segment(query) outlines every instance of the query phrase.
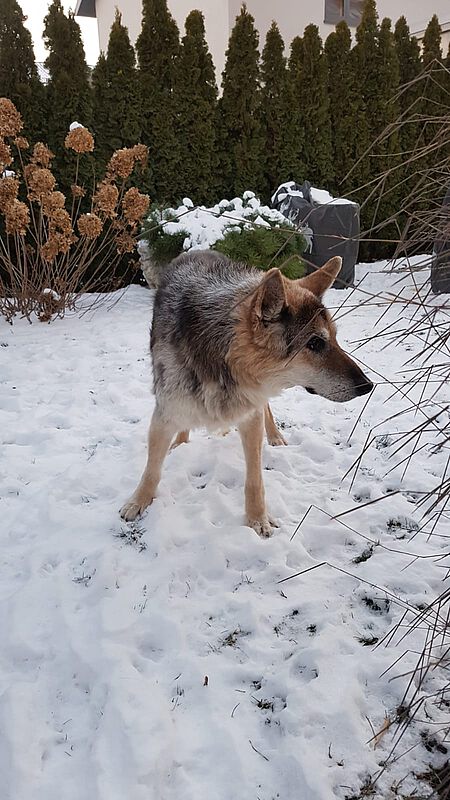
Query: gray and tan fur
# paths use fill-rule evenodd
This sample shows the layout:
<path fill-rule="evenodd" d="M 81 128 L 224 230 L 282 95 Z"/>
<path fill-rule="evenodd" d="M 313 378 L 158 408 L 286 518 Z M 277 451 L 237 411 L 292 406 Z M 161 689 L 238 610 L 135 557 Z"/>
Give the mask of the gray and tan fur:
<path fill-rule="evenodd" d="M 277 268 L 264 273 L 234 262 L 213 251 L 192 251 L 177 258 L 167 270 L 155 298 L 151 342 L 156 403 L 149 431 L 147 464 L 137 489 L 120 511 L 126 520 L 135 519 L 155 498 L 164 458 L 175 435 L 174 446 L 188 440 L 190 428 L 203 427 L 211 431 L 237 425 L 242 441 L 247 469 L 245 491 L 247 524 L 263 536 L 269 536 L 275 523 L 266 511 L 261 461 L 264 426 L 270 443 L 285 444 L 273 420 L 268 401 L 286 388 L 301 385 L 311 392 L 337 402 L 346 401 L 372 390 L 372 384 L 356 364 L 337 344 L 335 324 L 321 302 L 322 295 L 333 282 L 341 267 L 341 258 L 335 257 L 309 277 L 294 281 L 284 278 Z"/>

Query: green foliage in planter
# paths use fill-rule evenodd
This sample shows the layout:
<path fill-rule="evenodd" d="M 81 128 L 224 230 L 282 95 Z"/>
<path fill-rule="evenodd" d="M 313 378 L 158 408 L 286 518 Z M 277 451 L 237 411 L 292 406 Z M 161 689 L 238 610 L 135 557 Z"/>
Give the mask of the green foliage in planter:
<path fill-rule="evenodd" d="M 188 231 L 181 229 L 173 233 L 169 233 L 165 231 L 165 223 L 177 220 L 177 216 L 168 210 L 161 211 L 158 207 L 154 207 L 152 210 L 143 227 L 142 237 L 148 244 L 150 248 L 152 256 L 152 260 L 159 266 L 167 264 L 182 252 L 185 239 L 189 235 Z"/>
<path fill-rule="evenodd" d="M 239 217 L 231 215 L 236 212 L 236 201 L 224 201 L 212 209 L 200 209 L 200 213 L 205 212 L 214 214 L 224 223 L 216 241 L 211 243 L 210 247 L 234 260 L 246 263 L 262 270 L 277 267 L 289 278 L 294 279 L 301 277 L 305 274 L 305 267 L 301 257 L 307 246 L 306 239 L 288 220 L 281 221 L 272 215 L 277 213 L 261 206 L 251 207 L 254 194 L 248 193 L 249 197 L 244 196 L 240 206 Z M 152 261 L 155 265 L 163 267 L 185 250 L 199 246 L 189 230 L 189 215 L 185 219 L 185 228 L 183 224 L 184 216 L 172 208 L 161 208 L 154 205 L 150 214 L 143 226 L 142 237 L 149 247 Z"/>
<path fill-rule="evenodd" d="M 293 229 L 271 228 L 257 226 L 253 228 L 245 228 L 241 230 L 231 230 L 226 233 L 224 238 L 215 243 L 214 249 L 222 253 L 235 261 L 243 262 L 263 270 L 278 267 L 286 277 L 293 279 L 303 277 L 305 270 L 301 256 L 305 249 L 305 241 L 302 235 Z"/>

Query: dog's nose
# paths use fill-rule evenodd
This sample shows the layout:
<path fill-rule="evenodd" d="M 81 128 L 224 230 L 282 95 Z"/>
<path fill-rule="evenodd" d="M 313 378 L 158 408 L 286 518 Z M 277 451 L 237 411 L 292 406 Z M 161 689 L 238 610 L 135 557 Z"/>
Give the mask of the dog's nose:
<path fill-rule="evenodd" d="M 372 391 L 373 387 L 373 383 L 368 380 L 365 381 L 358 384 L 355 388 L 356 393 L 358 396 L 367 394 Z"/>

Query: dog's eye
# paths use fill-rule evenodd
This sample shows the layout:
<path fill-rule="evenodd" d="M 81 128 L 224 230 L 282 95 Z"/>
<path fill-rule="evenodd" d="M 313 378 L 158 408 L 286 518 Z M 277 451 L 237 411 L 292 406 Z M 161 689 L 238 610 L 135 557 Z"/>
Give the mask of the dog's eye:
<path fill-rule="evenodd" d="M 312 336 L 306 345 L 307 348 L 316 353 L 322 352 L 326 348 L 326 343 L 321 337 L 317 336 Z"/>

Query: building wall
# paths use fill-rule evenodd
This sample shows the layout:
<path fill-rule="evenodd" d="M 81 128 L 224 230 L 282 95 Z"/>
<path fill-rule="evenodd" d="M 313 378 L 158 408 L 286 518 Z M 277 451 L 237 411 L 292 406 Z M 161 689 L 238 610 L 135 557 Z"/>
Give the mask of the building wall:
<path fill-rule="evenodd" d="M 168 5 L 179 27 L 181 37 L 185 31 L 184 25 L 186 17 L 194 8 L 200 10 L 204 15 L 207 40 L 213 57 L 219 84 L 225 61 L 225 52 L 228 44 L 229 30 L 228 0 L 169 0 Z M 128 27 L 131 41 L 135 42 L 141 30 L 141 24 L 142 4 L 141 0 L 96 0 L 100 50 L 105 52 L 107 48 L 110 30 L 115 14 L 116 6 L 121 11 L 123 24 Z"/>
<path fill-rule="evenodd" d="M 278 0 L 278 4 L 272 0 L 247 0 L 247 7 L 255 18 L 256 27 L 259 31 L 261 50 L 268 29 L 273 19 L 276 19 L 287 47 L 295 36 L 302 34 L 306 25 L 313 23 L 319 27 L 322 39 L 334 30 L 334 26 L 324 23 L 324 0 Z M 240 11 L 242 0 L 168 0 L 169 6 L 183 36 L 185 19 L 192 8 L 197 8 L 204 13 L 207 38 L 216 68 L 217 78 L 220 85 L 229 36 L 236 17 Z M 445 56 L 450 39 L 450 0 L 430 0 L 429 5 L 422 0 L 378 0 L 378 10 L 380 19 L 387 15 L 394 23 L 403 14 L 407 17 L 412 33 L 420 37 L 432 15 L 437 14 L 443 28 L 443 43 Z M 139 34 L 141 26 L 141 0 L 96 0 L 100 47 L 104 52 L 107 47 L 110 28 L 114 18 L 116 5 L 122 11 L 124 24 L 128 26 L 133 43 Z"/>
<path fill-rule="evenodd" d="M 260 34 L 260 42 L 263 43 L 267 32 L 274 17 L 277 22 L 284 40 L 288 46 L 294 37 L 302 34 L 305 26 L 311 23 L 316 24 L 319 28 L 321 37 L 325 39 L 335 26 L 324 23 L 324 0 L 280 0 L 276 4 L 271 0 L 246 0 L 247 8 L 254 17 L 257 28 Z M 450 0 L 431 0 L 428 4 L 422 0 L 377 0 L 378 11 L 380 20 L 384 17 L 389 17 L 394 25 L 397 19 L 403 15 L 407 18 L 411 31 L 415 35 L 422 35 L 432 15 L 437 13 L 443 29 L 444 56 L 448 47 L 450 23 Z M 229 0 L 229 17 L 230 31 L 233 26 L 235 18 L 240 11 L 242 0 Z"/>

